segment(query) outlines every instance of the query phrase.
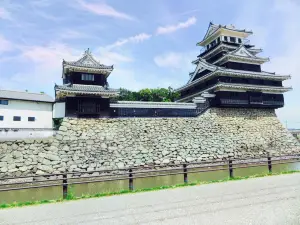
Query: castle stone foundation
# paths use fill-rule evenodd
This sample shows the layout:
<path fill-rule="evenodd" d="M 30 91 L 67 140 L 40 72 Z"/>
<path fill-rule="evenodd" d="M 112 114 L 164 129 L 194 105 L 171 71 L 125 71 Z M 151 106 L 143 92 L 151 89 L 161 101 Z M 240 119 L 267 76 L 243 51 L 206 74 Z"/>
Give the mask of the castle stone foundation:
<path fill-rule="evenodd" d="M 258 157 L 267 155 L 276 156 L 300 153 L 300 144 L 283 126 L 277 118 L 274 109 L 243 109 L 211 108 L 199 117 L 193 118 L 129 118 L 107 119 L 75 119 L 65 118 L 56 136 L 52 138 L 36 140 L 25 140 L 0 142 L 0 177 L 50 173 L 58 173 L 68 171 L 89 171 L 112 168 L 120 168 L 143 165 L 156 164 L 164 164 L 205 161 L 232 158 Z"/>

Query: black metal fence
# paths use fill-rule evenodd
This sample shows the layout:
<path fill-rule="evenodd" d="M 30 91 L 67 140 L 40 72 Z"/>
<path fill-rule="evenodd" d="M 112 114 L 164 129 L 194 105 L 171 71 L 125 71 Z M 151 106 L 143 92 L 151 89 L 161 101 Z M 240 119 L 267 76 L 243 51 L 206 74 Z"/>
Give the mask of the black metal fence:
<path fill-rule="evenodd" d="M 85 184 L 92 183 L 113 181 L 128 180 L 128 190 L 134 190 L 134 179 L 166 176 L 177 175 L 183 175 L 183 183 L 188 184 L 188 175 L 194 173 L 202 173 L 216 171 L 228 171 L 229 178 L 234 178 L 234 169 L 266 166 L 271 174 L 273 165 L 285 164 L 290 163 L 300 162 L 300 155 L 287 155 L 274 158 L 268 157 L 261 158 L 233 159 L 217 161 L 210 161 L 195 163 L 174 164 L 164 165 L 156 165 L 140 167 L 136 167 L 112 170 L 104 170 L 80 172 L 72 172 L 56 174 L 51 174 L 16 177 L 8 177 L 0 179 L 0 192 L 19 190 L 41 188 L 62 186 L 62 190 L 63 198 L 67 198 L 69 185 Z M 77 180 L 82 178 L 74 177 L 74 175 L 94 174 L 96 172 L 100 174 L 83 178 L 89 178 L 86 180 Z M 20 180 L 24 180 L 10 183 L 6 183 L 3 181 L 14 180 Z M 42 176 L 45 180 L 36 180 Z M 51 177 L 55 177 L 55 179 L 46 179 Z M 19 185 L 21 187 L 15 187 Z"/>

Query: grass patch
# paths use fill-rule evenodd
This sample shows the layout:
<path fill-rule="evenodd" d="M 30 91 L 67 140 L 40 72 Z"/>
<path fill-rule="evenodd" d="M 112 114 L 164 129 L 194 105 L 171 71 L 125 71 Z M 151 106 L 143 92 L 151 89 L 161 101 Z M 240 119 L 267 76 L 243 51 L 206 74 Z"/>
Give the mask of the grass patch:
<path fill-rule="evenodd" d="M 279 173 L 274 173 L 260 174 L 249 176 L 229 178 L 219 180 L 205 181 L 200 181 L 184 184 L 180 184 L 167 186 L 163 186 L 150 188 L 138 189 L 130 191 L 131 190 L 124 190 L 113 192 L 106 192 L 94 194 L 92 195 L 88 194 L 84 194 L 78 197 L 75 196 L 74 191 L 74 186 L 69 186 L 68 190 L 68 194 L 66 198 L 67 199 L 45 200 L 35 201 L 19 202 L 21 203 L 16 202 L 8 204 L 4 203 L 0 205 L 0 209 L 5 209 L 9 208 L 36 205 L 52 203 L 64 202 L 74 200 L 86 199 L 91 198 L 96 198 L 109 196 L 126 194 L 133 193 L 146 192 L 162 190 L 167 189 L 171 189 L 184 187 L 191 186 L 207 184 L 218 183 L 230 181 L 235 181 L 262 177 L 279 175 L 286 174 L 299 173 L 300 171 L 296 170 L 291 170 L 293 171 L 286 171 Z"/>

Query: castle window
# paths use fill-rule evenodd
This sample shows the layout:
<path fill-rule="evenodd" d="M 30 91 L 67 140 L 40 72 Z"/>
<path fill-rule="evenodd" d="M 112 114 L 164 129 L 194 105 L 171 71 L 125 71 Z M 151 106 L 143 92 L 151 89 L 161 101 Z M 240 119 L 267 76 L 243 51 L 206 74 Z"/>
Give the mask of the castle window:
<path fill-rule="evenodd" d="M 226 41 L 228 41 L 228 37 L 226 36 L 224 36 L 224 41 L 228 42 Z"/>
<path fill-rule="evenodd" d="M 238 43 L 242 43 L 242 42 L 241 38 L 238 38 Z"/>
<path fill-rule="evenodd" d="M 230 42 L 236 42 L 236 38 L 234 37 L 230 37 Z"/>
<path fill-rule="evenodd" d="M 3 105 L 8 105 L 8 100 L 1 100 L 0 98 L 0 104 Z"/>
<path fill-rule="evenodd" d="M 0 121 L 3 121 L 4 120 L 4 116 L 0 116 Z"/>
<path fill-rule="evenodd" d="M 94 75 L 90 74 L 82 74 L 81 77 L 82 80 L 87 81 L 94 81 Z"/>

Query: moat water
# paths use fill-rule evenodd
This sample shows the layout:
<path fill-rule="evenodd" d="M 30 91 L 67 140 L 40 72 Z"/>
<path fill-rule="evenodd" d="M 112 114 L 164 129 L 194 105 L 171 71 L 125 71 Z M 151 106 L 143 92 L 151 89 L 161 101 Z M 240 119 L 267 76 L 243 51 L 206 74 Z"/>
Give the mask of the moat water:
<path fill-rule="evenodd" d="M 0 203 L 24 202 L 28 201 L 45 200 L 57 199 L 62 198 L 62 186 L 52 187 L 10 191 L 0 192 Z M 108 192 L 112 192 L 124 190 L 128 190 L 128 180 L 123 180 L 119 181 L 111 181 L 94 183 L 73 185 L 72 189 L 75 196 L 80 196 L 84 194 L 92 194 Z M 156 177 L 134 179 L 134 189 L 152 188 L 166 185 L 168 186 L 183 183 L 183 174 L 176 175 L 172 175 Z M 223 170 L 219 171 L 214 171 L 188 174 L 188 182 L 220 180 L 228 178 L 228 170 Z M 234 176 L 238 177 L 243 176 L 249 176 L 259 174 L 265 174 L 269 172 L 267 166 L 258 166 L 260 167 L 244 168 L 234 169 Z M 300 162 L 292 163 L 273 165 L 272 171 L 275 173 L 294 170 L 300 170 Z"/>

